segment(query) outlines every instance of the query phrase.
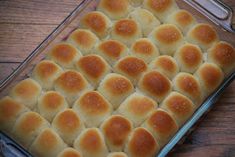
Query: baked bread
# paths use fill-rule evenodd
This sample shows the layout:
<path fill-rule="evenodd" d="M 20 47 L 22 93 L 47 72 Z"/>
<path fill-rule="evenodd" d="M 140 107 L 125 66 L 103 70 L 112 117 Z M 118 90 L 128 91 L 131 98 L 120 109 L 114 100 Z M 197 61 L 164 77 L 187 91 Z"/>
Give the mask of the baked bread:
<path fill-rule="evenodd" d="M 57 157 L 82 157 L 81 153 L 74 149 L 75 148 L 67 147 L 69 148 L 65 148 L 63 151 L 59 153 Z"/>
<path fill-rule="evenodd" d="M 109 153 L 107 157 L 128 157 L 125 153 L 121 152 L 112 152 L 114 153 Z"/>

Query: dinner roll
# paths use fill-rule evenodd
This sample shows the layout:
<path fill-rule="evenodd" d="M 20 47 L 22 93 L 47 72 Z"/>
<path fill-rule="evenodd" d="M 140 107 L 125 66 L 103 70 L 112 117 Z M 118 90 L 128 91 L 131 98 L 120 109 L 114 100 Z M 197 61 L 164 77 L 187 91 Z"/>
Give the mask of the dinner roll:
<path fill-rule="evenodd" d="M 68 70 L 64 72 L 55 80 L 55 87 L 54 87 L 56 91 L 60 92 L 67 100 L 70 105 L 78 98 L 80 94 L 87 90 L 91 90 L 92 88 L 85 79 L 82 75 L 82 74 L 76 71 L 72 70 Z"/>
<path fill-rule="evenodd" d="M 88 13 L 84 16 L 83 16 L 80 22 L 81 27 L 84 28 L 90 29 L 91 31 L 95 33 L 98 37 L 103 38 L 107 36 L 109 32 L 109 30 L 112 24 L 110 20 L 106 15 L 101 12 L 97 11 L 93 11 Z"/>
<path fill-rule="evenodd" d="M 155 70 L 153 70 L 144 74 L 140 80 L 138 84 L 139 89 L 146 94 L 153 98 L 155 101 L 160 102 L 170 93 L 172 89 L 172 85 L 170 81 L 166 76 Z"/>
<path fill-rule="evenodd" d="M 43 89 L 47 90 L 51 90 L 54 86 L 54 82 L 57 77 L 63 72 L 62 68 L 57 65 L 57 64 L 52 61 L 48 60 L 44 60 L 35 66 L 35 67 L 33 71 L 32 76 L 35 80 L 39 82 Z"/>
<path fill-rule="evenodd" d="M 151 11 L 156 17 L 162 21 L 165 21 L 167 16 L 173 12 L 179 9 L 178 8 L 178 7 L 175 1 L 176 0 L 144 0 L 143 4 L 144 8 L 145 8 Z"/>
<path fill-rule="evenodd" d="M 234 47 L 230 44 L 224 41 L 221 41 L 217 43 L 212 47 L 208 50 L 208 61 L 217 64 L 224 72 L 227 75 L 232 72 L 234 72 L 235 68 L 235 51 Z"/>
<path fill-rule="evenodd" d="M 77 138 L 74 143 L 74 148 L 78 150 L 78 151 L 82 153 L 83 157 L 104 157 L 108 155 L 108 150 L 104 140 L 104 138 L 102 134 L 99 129 L 95 128 L 89 128 L 85 130 L 77 137 Z"/>
<path fill-rule="evenodd" d="M 91 52 L 96 44 L 97 44 L 99 40 L 97 36 L 89 30 L 85 29 L 78 29 L 74 31 L 73 31 L 69 37 L 68 37 L 67 41 L 72 44 L 76 46 L 82 53 L 83 55 L 87 55 L 85 54 L 91 53 Z"/>
<path fill-rule="evenodd" d="M 74 64 L 76 60 L 82 56 L 81 52 L 72 45 L 73 44 L 65 43 L 66 42 L 57 44 L 53 47 L 51 49 L 48 53 L 47 56 L 48 59 L 52 60 L 64 68 L 65 68 L 69 69 L 74 68 Z"/>
<path fill-rule="evenodd" d="M 196 76 L 199 80 L 204 97 L 205 97 L 212 93 L 220 84 L 223 80 L 224 78 L 224 74 L 220 68 L 215 64 L 205 62 L 207 63 L 205 63 L 199 67 L 195 74 Z"/>
<path fill-rule="evenodd" d="M 132 8 L 129 3 L 129 0 L 100 0 L 100 2 L 99 2 L 97 10 L 104 12 L 104 13 L 112 19 L 114 20 L 126 17 L 131 10 Z"/>
<path fill-rule="evenodd" d="M 21 81 L 16 84 L 11 90 L 9 95 L 15 100 L 22 104 L 26 105 L 28 107 L 33 110 L 35 107 L 38 98 L 41 93 L 41 86 L 34 80 L 30 78 L 28 78 L 26 79 Z"/>
<path fill-rule="evenodd" d="M 186 38 L 186 40 L 192 43 L 200 46 L 204 51 L 211 47 L 212 45 L 218 41 L 218 36 L 215 30 L 211 25 L 202 23 L 200 23 L 193 26 L 188 32 Z"/>
<path fill-rule="evenodd" d="M 12 130 L 12 128 L 14 125 L 16 121 L 20 115 L 28 110 L 23 104 L 19 103 L 8 96 L 6 96 L 0 99 L 0 130 L 9 135 Z"/>
<path fill-rule="evenodd" d="M 166 18 L 166 23 L 170 23 L 175 25 L 184 33 L 182 34 L 187 34 L 187 33 L 189 30 L 190 29 L 196 24 L 196 20 L 195 19 L 192 15 L 192 14 L 185 10 L 181 9 L 182 10 L 178 10 L 169 15 L 167 19 Z"/>
<path fill-rule="evenodd" d="M 128 136 L 130 133 L 133 127 L 131 122 L 127 119 L 120 115 L 113 115 L 103 122 L 101 126 L 101 131 L 102 131 L 107 144 L 109 149 L 111 152 L 116 151 L 123 151 L 125 144 L 127 141 Z"/>
<path fill-rule="evenodd" d="M 138 22 L 143 32 L 143 36 L 147 37 L 149 33 L 156 27 L 160 25 L 160 21 L 149 11 L 145 9 L 140 8 L 136 8 L 134 11 L 129 14 L 129 17 L 134 20 Z"/>
<path fill-rule="evenodd" d="M 128 50 L 127 46 L 126 46 L 122 43 L 116 40 L 115 40 L 109 39 L 111 40 L 106 40 L 101 42 L 96 46 L 95 53 L 96 53 L 104 58 L 110 65 L 114 65 L 114 63 L 120 59 L 128 54 Z"/>
<path fill-rule="evenodd" d="M 130 46 L 133 42 L 139 38 L 143 37 L 142 36 L 141 28 L 140 28 L 139 24 L 135 21 L 131 19 L 123 19 L 116 21 L 113 26 L 111 32 L 111 38 L 119 41 L 122 42 L 128 46 Z"/>
<path fill-rule="evenodd" d="M 180 70 L 181 71 L 190 73 L 194 73 L 202 63 L 203 61 L 203 54 L 199 46 L 192 44 L 187 43 L 178 48 L 174 56 L 179 66 Z"/>
<path fill-rule="evenodd" d="M 152 133 L 156 140 L 160 146 L 161 147 L 165 145 L 169 140 L 176 132 L 178 130 L 178 126 L 176 122 L 170 114 L 169 114 L 165 111 L 161 109 L 156 109 L 144 123 L 143 126 Z"/>
<path fill-rule="evenodd" d="M 179 69 L 178 65 L 176 61 L 173 57 L 166 55 L 162 55 L 156 58 L 151 62 L 149 66 L 151 70 L 152 69 L 156 69 L 157 70 L 166 76 L 171 80 L 179 71 Z"/>
<path fill-rule="evenodd" d="M 188 73 L 183 72 L 179 72 L 175 77 L 172 82 L 173 82 L 173 89 L 186 96 L 191 99 L 194 103 L 196 105 L 197 105 L 201 104 L 202 100 L 202 90 L 201 90 L 199 81 L 192 75 Z"/>
<path fill-rule="evenodd" d="M 122 103 L 118 109 L 118 113 L 122 114 L 123 115 L 127 118 L 132 121 L 135 127 L 139 126 L 149 115 L 157 106 L 157 103 L 150 98 L 139 93 L 133 93 L 133 94 L 126 98 L 124 102 Z"/>
<path fill-rule="evenodd" d="M 102 80 L 105 75 L 111 72 L 111 69 L 108 63 L 101 57 L 97 55 L 92 54 L 81 57 L 76 63 L 76 69 L 78 69 L 87 79 L 94 87 L 98 87 L 97 86 L 101 80 Z"/>
<path fill-rule="evenodd" d="M 62 152 L 59 153 L 57 157 L 82 157 L 81 153 L 76 150 L 73 148 L 67 147 L 69 148 L 65 148 Z"/>
<path fill-rule="evenodd" d="M 120 74 L 112 73 L 107 75 L 106 76 L 101 82 L 98 88 L 98 91 L 113 105 L 114 109 L 118 108 L 118 107 L 125 98 L 129 95 L 134 92 L 134 88 L 130 80 Z"/>
<path fill-rule="evenodd" d="M 183 125 L 192 115 L 195 109 L 195 106 L 191 100 L 185 96 L 177 92 L 171 92 L 162 103 L 160 107 L 168 112 L 176 121 L 179 126 Z"/>
<path fill-rule="evenodd" d="M 130 79 L 131 83 L 132 81 L 135 85 L 141 76 L 147 69 L 148 68 L 146 63 L 142 59 L 132 56 L 128 56 L 119 60 L 117 63 L 114 67 L 114 71 L 123 75 Z"/>
<path fill-rule="evenodd" d="M 148 63 L 152 60 L 158 56 L 159 56 L 159 51 L 157 47 L 156 47 L 152 41 L 147 38 L 141 38 L 139 39 L 138 39 L 132 44 L 131 49 L 131 54 L 137 57 L 142 59 L 147 63 Z"/>
<path fill-rule="evenodd" d="M 184 43 L 184 39 L 182 34 L 178 28 L 175 25 L 171 24 L 164 24 L 157 27 L 150 33 L 149 37 L 158 47 L 160 49 L 160 53 L 164 55 L 164 54 L 169 55 L 174 55 L 176 49 Z"/>
<path fill-rule="evenodd" d="M 83 121 L 87 127 L 98 127 L 100 124 L 102 122 L 110 116 L 113 110 L 112 106 L 99 92 L 95 91 L 89 91 L 91 92 L 87 92 L 80 97 L 79 98 L 75 103 L 73 107 L 73 108 L 80 116 Z"/>
<path fill-rule="evenodd" d="M 125 148 L 125 151 L 129 157 L 153 157 L 157 154 L 159 150 L 159 146 L 155 139 L 154 138 L 151 133 L 144 128 L 140 127 L 139 127 L 135 129 L 131 134 Z"/>
<path fill-rule="evenodd" d="M 52 125 L 52 126 L 57 132 L 60 136 L 67 144 L 71 146 L 72 145 L 74 140 L 81 132 L 84 128 L 83 122 L 81 120 L 79 116 L 74 110 L 70 109 L 66 109 L 63 111 L 58 113 L 53 120 Z"/>
<path fill-rule="evenodd" d="M 128 157 L 125 153 L 121 152 L 111 152 L 113 153 L 109 153 L 107 157 Z"/>
<path fill-rule="evenodd" d="M 29 150 L 32 154 L 33 155 L 39 157 L 56 157 L 63 149 L 67 147 L 66 145 L 57 133 L 53 130 L 49 128 L 46 128 L 39 134 L 32 144 Z"/>
<path fill-rule="evenodd" d="M 28 148 L 33 141 L 42 130 L 50 126 L 49 125 L 49 124 L 42 116 L 35 112 L 30 111 L 24 113 L 17 119 L 15 124 L 12 130 L 13 136 L 16 141 L 20 143 L 23 147 Z"/>

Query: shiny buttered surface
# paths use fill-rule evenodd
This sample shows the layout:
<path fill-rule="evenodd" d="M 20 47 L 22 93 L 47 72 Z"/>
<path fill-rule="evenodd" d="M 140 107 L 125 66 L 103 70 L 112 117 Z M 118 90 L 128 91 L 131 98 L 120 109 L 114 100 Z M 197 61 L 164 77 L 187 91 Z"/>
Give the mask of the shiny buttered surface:
<path fill-rule="evenodd" d="M 95 11 L 90 12 L 81 17 L 78 28 L 69 35 L 66 41 L 58 43 L 51 48 L 46 55 L 46 59 L 41 61 L 33 68 L 31 77 L 17 83 L 11 90 L 8 95 L 0 99 L 0 130 L 9 135 L 36 157 L 154 157 L 164 145 L 168 143 L 180 127 L 185 123 L 208 96 L 217 89 L 226 77 L 235 70 L 235 51 L 232 45 L 224 41 L 220 41 L 216 31 L 211 25 L 197 22 L 190 12 L 178 8 L 175 0 L 100 0 Z"/>

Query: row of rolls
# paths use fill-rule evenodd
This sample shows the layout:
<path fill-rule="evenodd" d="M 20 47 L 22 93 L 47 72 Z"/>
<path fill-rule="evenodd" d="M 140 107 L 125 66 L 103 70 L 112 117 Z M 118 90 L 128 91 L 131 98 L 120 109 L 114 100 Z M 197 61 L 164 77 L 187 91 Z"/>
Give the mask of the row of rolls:
<path fill-rule="evenodd" d="M 153 157 L 170 139 L 177 131 L 192 115 L 201 104 L 222 82 L 235 69 L 235 51 L 232 45 L 224 41 L 219 41 L 219 37 L 213 27 L 208 24 L 198 23 L 188 11 L 179 9 L 174 0 L 100 0 L 96 11 L 90 12 L 82 17 L 77 30 L 73 31 L 65 41 L 53 45 L 46 55 L 45 59 L 40 62 L 34 67 L 31 77 L 21 81 L 14 86 L 7 97 L 0 98 L 0 130 L 11 136 L 32 154 L 39 157 L 67 157 L 72 155 L 79 157 Z"/>

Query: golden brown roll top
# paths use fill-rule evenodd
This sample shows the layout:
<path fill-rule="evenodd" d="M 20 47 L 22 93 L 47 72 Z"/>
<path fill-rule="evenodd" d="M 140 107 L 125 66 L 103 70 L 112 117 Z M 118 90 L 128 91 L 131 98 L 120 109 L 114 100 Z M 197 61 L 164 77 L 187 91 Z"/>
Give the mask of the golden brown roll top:
<path fill-rule="evenodd" d="M 161 55 L 162 54 L 173 55 L 178 47 L 182 45 L 184 42 L 183 36 L 181 32 L 175 25 L 171 24 L 164 24 L 157 27 L 150 33 L 149 38 L 157 45 L 160 50 Z"/>
<path fill-rule="evenodd" d="M 74 148 L 78 150 L 78 151 L 82 153 L 83 157 L 104 157 L 108 155 L 108 150 L 105 143 L 104 138 L 102 134 L 99 129 L 95 128 L 89 128 L 85 130 L 78 136 L 79 137 L 75 140 L 74 144 Z"/>
<path fill-rule="evenodd" d="M 79 114 L 81 118 L 84 122 L 87 127 L 98 127 L 104 120 L 110 116 L 113 110 L 113 108 L 112 106 L 99 92 L 95 91 L 91 91 L 83 94 L 75 103 L 73 107 L 74 110 Z"/>
<path fill-rule="evenodd" d="M 127 119 L 122 116 L 118 115 L 113 115 L 103 122 L 101 126 L 101 131 L 102 131 L 107 145 L 109 149 L 109 151 L 113 152 L 114 151 L 123 151 L 125 144 L 127 141 L 128 136 L 130 133 L 133 127 L 131 122 Z"/>
<path fill-rule="evenodd" d="M 125 148 L 125 151 L 129 157 L 153 157 L 158 153 L 159 149 L 160 149 L 158 144 L 150 132 L 144 128 L 140 127 L 139 127 L 135 129 L 134 130 L 131 134 Z"/>
<path fill-rule="evenodd" d="M 136 8 L 134 11 L 129 14 L 129 17 L 139 23 L 140 26 L 142 30 L 143 34 L 143 36 L 147 37 L 152 30 L 156 27 L 160 25 L 160 21 L 149 11 L 145 9 L 140 8 Z"/>
<path fill-rule="evenodd" d="M 25 105 L 31 109 L 33 110 L 35 107 L 38 98 L 41 93 L 41 86 L 34 80 L 30 78 L 28 78 L 26 79 L 21 81 L 14 86 L 11 90 L 9 94 L 12 98 L 20 103 Z"/>
<path fill-rule="evenodd" d="M 98 88 L 98 91 L 112 104 L 114 109 L 118 108 L 118 107 L 124 100 L 124 99 L 132 93 L 134 92 L 134 88 L 130 80 L 123 76 L 115 73 L 110 73 L 112 74 L 105 75 L 107 76 L 103 79 Z"/>
<path fill-rule="evenodd" d="M 64 68 L 65 68 L 69 69 L 74 68 L 74 64 L 77 59 L 82 56 L 81 52 L 72 45 L 73 44 L 65 43 L 66 42 L 57 44 L 51 48 L 47 55 L 47 58 L 52 60 Z"/>
<path fill-rule="evenodd" d="M 152 69 L 156 69 L 157 70 L 166 76 L 171 80 L 179 71 L 179 69 L 178 65 L 176 61 L 173 57 L 166 55 L 162 55 L 156 58 L 151 62 L 149 66 L 151 70 Z"/>
<path fill-rule="evenodd" d="M 200 23 L 201 24 L 197 24 L 188 31 L 186 38 L 186 40 L 192 43 L 200 46 L 204 51 L 211 47 L 212 45 L 218 41 L 218 36 L 215 30 L 212 26 L 208 24 Z"/>
<path fill-rule="evenodd" d="M 87 79 L 95 88 L 107 73 L 108 74 L 111 70 L 111 69 L 107 62 L 101 57 L 97 55 L 92 54 L 81 57 L 76 63 L 76 69 L 78 69 Z"/>
<path fill-rule="evenodd" d="M 157 47 L 156 47 L 152 41 L 147 38 L 141 38 L 139 39 L 138 39 L 132 44 L 131 49 L 131 54 L 137 57 L 142 59 L 147 63 L 148 63 L 152 60 L 158 56 L 159 56 L 159 51 Z"/>
<path fill-rule="evenodd" d="M 67 147 L 69 148 L 65 148 L 62 152 L 59 153 L 57 157 L 82 157 L 81 153 L 76 150 L 73 148 Z"/>
<path fill-rule="evenodd" d="M 113 153 L 109 153 L 107 157 L 128 157 L 125 153 L 121 152 L 111 152 Z"/>
<path fill-rule="evenodd" d="M 67 147 L 67 146 L 60 137 L 55 131 L 49 128 L 46 128 L 39 134 L 32 144 L 29 150 L 29 152 L 33 154 L 34 156 L 43 157 L 54 157 L 58 155 L 61 151 Z"/>
<path fill-rule="evenodd" d="M 149 115 L 157 106 L 157 104 L 155 101 L 148 97 L 138 93 L 133 93 L 133 94 L 126 98 L 125 100 L 120 106 L 117 111 L 121 114 L 127 118 L 132 121 L 135 127 L 140 126 L 140 125 Z"/>
<path fill-rule="evenodd" d="M 176 132 L 178 130 L 178 126 L 176 122 L 170 114 L 169 114 L 165 111 L 161 109 L 156 109 L 148 118 L 143 125 L 145 128 L 151 132 L 160 146 L 161 147 L 165 145 L 169 140 Z"/>
<path fill-rule="evenodd" d="M 61 111 L 68 107 L 68 105 L 65 99 L 59 92 L 53 91 L 49 91 L 44 93 L 40 96 L 38 100 L 37 109 L 40 114 L 41 115 L 50 122 L 51 122 L 56 114 Z"/>
<path fill-rule="evenodd" d="M 66 143 L 71 146 L 72 145 L 75 138 L 81 133 L 84 128 L 84 125 L 79 116 L 74 110 L 70 109 L 65 109 L 65 110 L 58 113 L 53 120 L 52 125 L 52 126 Z"/>
<path fill-rule="evenodd" d="M 192 115 L 196 107 L 190 99 L 183 95 L 177 92 L 172 92 L 165 98 L 161 105 L 161 108 L 167 111 L 176 121 L 179 126 L 183 125 Z"/>
<path fill-rule="evenodd" d="M 98 37 L 103 38 L 107 36 L 112 23 L 111 22 L 109 18 L 104 14 L 101 12 L 97 11 L 93 11 L 88 13 L 84 16 L 83 16 L 80 22 L 81 27 L 84 28 L 89 29 L 97 35 Z"/>
<path fill-rule="evenodd" d="M 172 89 L 172 85 L 170 81 L 166 76 L 155 70 L 153 70 L 144 74 L 140 80 L 138 84 L 138 86 L 142 92 L 143 92 L 153 98 L 155 101 L 160 102 L 170 93 Z"/>
<path fill-rule="evenodd" d="M 234 47 L 230 44 L 226 42 L 222 41 L 221 41 L 217 43 L 208 50 L 208 61 L 217 64 L 224 72 L 227 75 L 232 72 L 234 72 L 235 68 L 235 51 Z"/>
<path fill-rule="evenodd" d="M 135 21 L 131 19 L 122 19 L 115 22 L 111 31 L 111 38 L 119 41 L 122 42 L 128 46 L 130 46 L 133 42 L 139 38 L 143 37 L 142 36 L 141 28 L 140 28 L 139 24 Z"/>
<path fill-rule="evenodd" d="M 70 35 L 67 41 L 73 45 L 74 45 L 80 50 L 83 55 L 85 55 L 89 53 L 91 53 L 92 50 L 99 40 L 97 36 L 89 30 L 85 29 L 78 29 L 74 31 L 70 34 Z"/>
<path fill-rule="evenodd" d="M 202 63 L 203 61 L 203 54 L 199 46 L 192 44 L 187 43 L 178 48 L 174 56 L 179 66 L 180 70 L 181 71 L 190 73 L 194 73 Z"/>

